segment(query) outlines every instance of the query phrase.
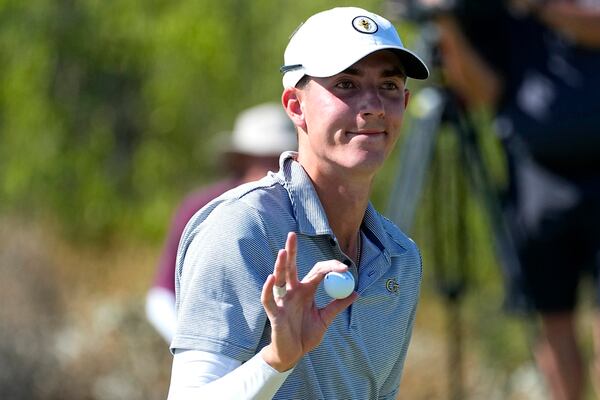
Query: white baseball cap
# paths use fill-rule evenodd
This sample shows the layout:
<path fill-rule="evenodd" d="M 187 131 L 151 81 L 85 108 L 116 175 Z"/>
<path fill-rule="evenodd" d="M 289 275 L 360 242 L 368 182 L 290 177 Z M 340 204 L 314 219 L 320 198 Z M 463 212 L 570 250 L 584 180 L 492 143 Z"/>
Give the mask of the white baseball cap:
<path fill-rule="evenodd" d="M 293 34 L 284 53 L 284 64 L 281 68 L 284 87 L 294 87 L 304 75 L 316 77 L 328 77 L 340 73 L 364 57 L 378 50 L 389 49 L 394 51 L 398 55 L 405 70 L 407 77 L 418 79 L 426 79 L 429 75 L 428 69 L 424 62 L 414 53 L 405 48 L 394 26 L 385 18 L 360 8 L 352 7 L 339 7 L 315 14 L 305 21 Z"/>
<path fill-rule="evenodd" d="M 283 109 L 282 104 L 272 103 L 264 103 L 245 110 L 240 113 L 236 119 L 232 133 L 229 148 L 226 150 L 231 153 L 238 153 L 255 156 L 278 156 L 284 151 L 297 149 L 297 140 L 295 128 L 291 121 Z"/>

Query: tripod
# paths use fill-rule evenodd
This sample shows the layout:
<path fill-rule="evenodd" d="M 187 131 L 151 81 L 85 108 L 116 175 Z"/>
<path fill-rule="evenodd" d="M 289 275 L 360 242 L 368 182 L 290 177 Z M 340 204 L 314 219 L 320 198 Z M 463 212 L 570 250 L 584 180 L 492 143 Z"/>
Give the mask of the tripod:
<path fill-rule="evenodd" d="M 463 350 L 461 300 L 469 284 L 468 235 L 467 223 L 469 203 L 473 197 L 480 202 L 490 225 L 497 255 L 503 268 L 512 269 L 506 273 L 517 274 L 518 266 L 514 246 L 501 212 L 499 193 L 483 154 L 478 129 L 467 114 L 458 98 L 442 84 L 425 87 L 413 96 L 411 107 L 414 111 L 400 154 L 387 214 L 405 232 L 412 232 L 418 210 L 428 211 L 420 217 L 430 235 L 431 261 L 436 288 L 445 301 L 448 333 L 448 397 L 453 400 L 464 399 Z M 428 65 L 435 65 L 436 35 L 425 25 L 422 36 L 424 51 L 420 51 L 434 61 Z"/>

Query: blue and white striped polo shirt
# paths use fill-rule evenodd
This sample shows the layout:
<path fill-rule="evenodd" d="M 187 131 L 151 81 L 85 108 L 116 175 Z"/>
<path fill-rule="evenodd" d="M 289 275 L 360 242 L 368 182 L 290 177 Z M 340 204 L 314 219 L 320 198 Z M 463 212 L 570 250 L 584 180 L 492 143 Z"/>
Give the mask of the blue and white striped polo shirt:
<path fill-rule="evenodd" d="M 298 240 L 297 266 L 300 280 L 319 261 L 337 259 L 343 262 L 348 259 L 340 249 L 310 179 L 300 164 L 295 161 L 295 152 L 282 153 L 279 173 L 270 173 L 259 181 L 239 186 L 211 202 L 192 218 L 184 231 L 179 249 L 176 274 L 178 324 L 171 348 L 190 349 L 219 353 L 243 361 L 248 360 L 270 341 L 269 322 L 260 301 L 263 283 L 272 271 L 278 251 L 283 248 L 288 232 L 296 231 Z M 404 362 L 413 326 L 422 276 L 421 257 L 416 245 L 393 224 L 382 216 L 369 203 L 361 228 L 363 246 L 360 267 L 352 265 L 351 269 L 357 278 L 358 299 L 335 319 L 317 348 L 305 355 L 276 394 L 275 399 L 394 399 L 397 394 Z M 330 301 L 321 285 L 316 294 L 316 303 L 320 308 Z"/>

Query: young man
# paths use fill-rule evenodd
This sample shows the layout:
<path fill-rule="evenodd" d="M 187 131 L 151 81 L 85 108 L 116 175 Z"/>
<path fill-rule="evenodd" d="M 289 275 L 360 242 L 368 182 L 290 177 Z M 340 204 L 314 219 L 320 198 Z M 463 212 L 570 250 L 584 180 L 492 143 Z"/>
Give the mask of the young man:
<path fill-rule="evenodd" d="M 414 321 L 422 274 L 420 253 L 414 243 L 370 205 L 369 196 L 373 179 L 398 140 L 409 93 L 405 86 L 407 77 L 425 79 L 429 70 L 417 56 L 405 49 L 394 27 L 384 18 L 359 8 L 337 8 L 313 15 L 292 36 L 285 52 L 282 103 L 298 132 L 298 151 L 281 155 L 279 172 L 230 191 L 203 208 L 187 226 L 180 245 L 176 276 L 178 323 L 172 346 L 174 361 L 169 398 L 302 399 L 395 399 Z M 321 284 L 327 272 L 351 272 L 355 282 L 355 292 L 343 299 L 330 300 Z"/>

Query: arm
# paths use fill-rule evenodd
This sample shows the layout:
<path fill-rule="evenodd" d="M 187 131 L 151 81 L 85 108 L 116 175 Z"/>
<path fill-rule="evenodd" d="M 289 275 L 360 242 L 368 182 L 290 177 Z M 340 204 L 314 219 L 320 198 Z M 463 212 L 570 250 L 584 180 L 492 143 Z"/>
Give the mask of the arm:
<path fill-rule="evenodd" d="M 512 0 L 511 5 L 517 12 L 530 13 L 550 28 L 562 34 L 582 46 L 592 48 L 600 48 L 600 7 L 582 6 L 571 0 Z"/>
<path fill-rule="evenodd" d="M 170 343 L 175 333 L 176 316 L 175 301 L 175 288 L 174 284 L 175 274 L 175 266 L 178 246 L 181 235 L 189 218 L 203 204 L 193 205 L 187 205 L 185 200 L 173 216 L 156 271 L 153 284 L 147 293 L 145 306 L 147 319 L 160 335 L 164 338 L 167 343 Z M 187 199 L 187 203 L 191 202 Z"/>
<path fill-rule="evenodd" d="M 561 0 L 555 0 L 546 2 L 538 8 L 536 14 L 538 18 L 550 27 L 570 38 L 576 43 L 582 46 L 596 49 L 600 48 L 600 8 L 597 7 L 593 9 L 583 7 L 571 1 Z"/>
<path fill-rule="evenodd" d="M 168 400 L 191 399 L 263 399 L 272 398 L 290 373 L 292 369 L 282 373 L 278 372 L 265 363 L 261 356 L 257 355 L 242 365 L 240 361 L 223 355 L 193 350 L 176 350 L 174 357 Z"/>
<path fill-rule="evenodd" d="M 443 64 L 444 77 L 449 87 L 461 96 L 469 107 L 495 107 L 500 97 L 503 84 L 501 77 L 486 63 L 469 42 L 453 16 L 446 14 L 441 14 L 436 19 L 436 24 L 439 30 L 440 38 L 440 48 Z"/>
<path fill-rule="evenodd" d="M 152 286 L 146 295 L 146 315 L 148 320 L 167 343 L 171 343 L 175 332 L 176 317 L 175 300 L 175 278 L 176 260 L 179 242 L 182 234 L 188 221 L 194 214 L 211 200 L 232 185 L 226 181 L 223 183 L 219 183 L 212 188 L 190 194 L 182 202 L 177 209 L 172 219 L 163 247 Z"/>
<path fill-rule="evenodd" d="M 170 343 L 175 332 L 176 319 L 175 300 L 175 296 L 172 291 L 159 286 L 155 286 L 149 290 L 146 299 L 146 313 L 148 320 L 157 331 L 164 338 L 167 343 Z"/>

